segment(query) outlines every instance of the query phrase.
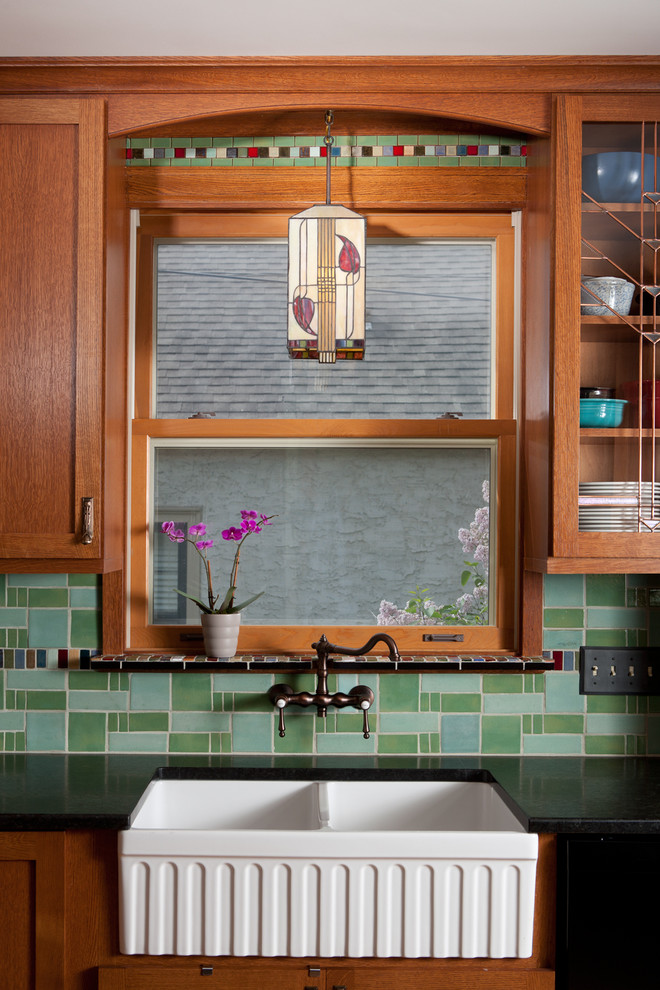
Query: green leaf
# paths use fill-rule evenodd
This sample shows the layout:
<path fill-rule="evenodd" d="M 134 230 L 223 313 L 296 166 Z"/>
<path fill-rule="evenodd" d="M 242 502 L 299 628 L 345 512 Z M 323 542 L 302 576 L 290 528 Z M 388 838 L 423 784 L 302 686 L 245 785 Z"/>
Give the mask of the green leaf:
<path fill-rule="evenodd" d="M 472 572 L 469 570 L 464 570 L 461 575 L 461 586 L 465 586 L 472 576 Z"/>
<path fill-rule="evenodd" d="M 178 589 L 173 589 L 180 595 L 195 602 L 202 611 L 207 614 L 212 614 L 212 611 L 207 604 L 205 604 L 197 598 Z"/>
<path fill-rule="evenodd" d="M 231 613 L 235 613 L 240 611 L 246 607 L 264 594 L 263 590 L 240 604 L 227 609 L 226 611 L 231 614 Z"/>
<path fill-rule="evenodd" d="M 214 611 L 221 613 L 230 613 L 238 610 L 237 609 L 228 607 L 234 595 L 236 588 L 235 586 L 231 586 L 228 590 L 219 608 Z"/>

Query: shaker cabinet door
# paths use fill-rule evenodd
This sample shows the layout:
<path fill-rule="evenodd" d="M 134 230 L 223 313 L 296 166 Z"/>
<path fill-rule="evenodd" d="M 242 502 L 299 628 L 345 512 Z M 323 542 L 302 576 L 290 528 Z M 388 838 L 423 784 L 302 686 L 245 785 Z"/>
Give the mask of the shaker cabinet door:
<path fill-rule="evenodd" d="M 0 502 L 0 569 L 8 570 L 7 560 L 18 560 L 26 571 L 30 560 L 88 561 L 102 557 L 101 533 L 102 457 L 105 134 L 104 99 L 6 99 L 0 99 L 0 285 L 2 321 L 0 340 L 0 454 L 2 466 Z"/>

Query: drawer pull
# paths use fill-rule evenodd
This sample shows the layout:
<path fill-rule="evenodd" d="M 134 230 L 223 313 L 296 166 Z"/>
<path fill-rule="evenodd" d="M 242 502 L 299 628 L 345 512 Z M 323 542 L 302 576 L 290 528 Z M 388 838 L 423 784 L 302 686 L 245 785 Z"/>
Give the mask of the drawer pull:
<path fill-rule="evenodd" d="M 93 497 L 82 497 L 82 545 L 88 545 L 92 543 L 94 534 L 94 501 Z"/>

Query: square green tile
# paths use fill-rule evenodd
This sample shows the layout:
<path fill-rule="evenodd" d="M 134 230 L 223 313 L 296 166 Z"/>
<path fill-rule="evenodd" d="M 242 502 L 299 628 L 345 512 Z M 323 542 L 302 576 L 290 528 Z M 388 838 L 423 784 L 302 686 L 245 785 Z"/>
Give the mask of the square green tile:
<path fill-rule="evenodd" d="M 130 677 L 130 710 L 170 710 L 170 702 L 171 674 L 165 673 L 132 673 Z M 191 674 L 190 679 L 199 675 Z"/>
<path fill-rule="evenodd" d="M 420 677 L 416 674 L 398 673 L 394 674 L 384 674 L 380 676 L 379 711 L 419 711 Z"/>
<path fill-rule="evenodd" d="M 548 672 L 545 676 L 545 711 L 553 713 L 583 713 L 585 709 L 585 696 L 579 694 L 579 672 L 556 671 L 558 672 Z"/>
<path fill-rule="evenodd" d="M 232 752 L 237 753 L 272 753 L 273 726 L 273 717 L 268 718 L 260 714 L 234 714 L 232 718 Z M 295 720 L 287 717 L 287 735 L 289 731 L 289 723 Z M 307 718 L 311 720 L 308 713 Z"/>
<path fill-rule="evenodd" d="M 199 711 L 212 711 L 211 675 L 198 673 L 172 673 L 172 710 Z"/>
<path fill-rule="evenodd" d="M 31 711 L 26 713 L 26 750 L 33 752 L 62 752 L 66 750 L 66 716 L 64 712 L 43 712 Z"/>
<path fill-rule="evenodd" d="M 521 752 L 522 734 L 521 716 L 507 715 L 483 715 L 482 720 L 482 744 L 481 751 L 485 754 L 517 754 Z"/>
<path fill-rule="evenodd" d="M 96 712 L 70 712 L 68 716 L 68 750 L 75 752 L 104 752 L 106 745 L 106 714 Z"/>
<path fill-rule="evenodd" d="M 481 721 L 480 716 L 475 714 L 443 714 L 441 720 L 441 750 L 443 754 L 460 753 L 480 753 Z"/>

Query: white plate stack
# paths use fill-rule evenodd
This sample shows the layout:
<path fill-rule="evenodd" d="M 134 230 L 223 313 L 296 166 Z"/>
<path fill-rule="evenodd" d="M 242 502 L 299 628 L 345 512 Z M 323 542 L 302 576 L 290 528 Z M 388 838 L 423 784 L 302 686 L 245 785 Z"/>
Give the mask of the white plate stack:
<path fill-rule="evenodd" d="M 648 527 L 639 525 L 639 516 L 645 519 L 650 519 L 652 515 L 660 520 L 660 483 L 642 482 L 640 486 L 639 482 L 584 482 L 579 484 L 579 531 L 639 532 L 650 532 Z M 638 505 L 641 494 L 641 506 Z M 653 492 L 653 507 L 651 502 Z"/>

